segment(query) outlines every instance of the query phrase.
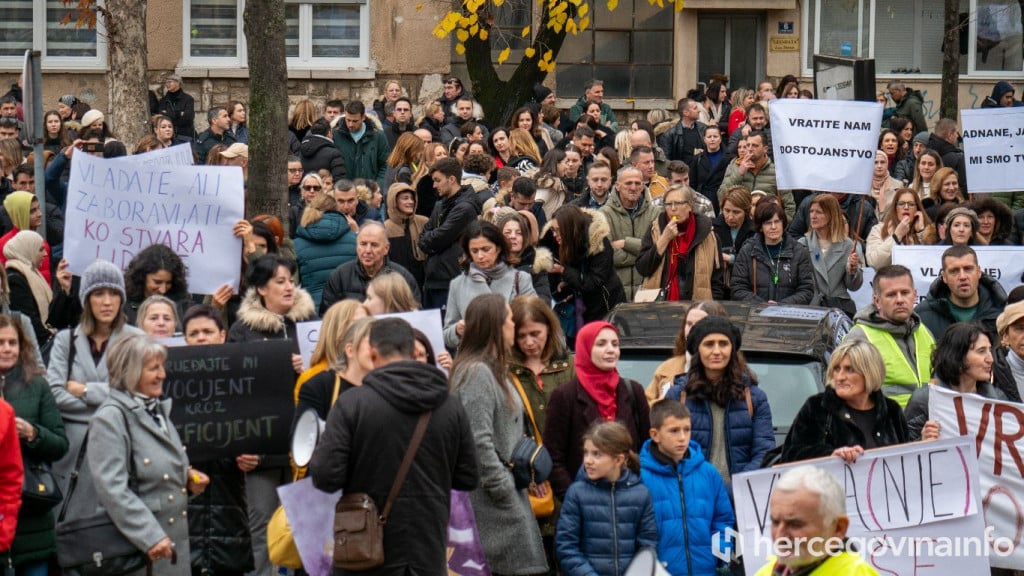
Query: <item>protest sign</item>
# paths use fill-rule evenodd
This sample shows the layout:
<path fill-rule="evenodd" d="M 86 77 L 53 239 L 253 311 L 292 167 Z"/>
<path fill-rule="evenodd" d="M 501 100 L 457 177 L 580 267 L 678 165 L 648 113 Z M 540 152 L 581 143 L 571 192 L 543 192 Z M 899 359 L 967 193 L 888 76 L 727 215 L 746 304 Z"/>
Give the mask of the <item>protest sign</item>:
<path fill-rule="evenodd" d="M 296 337 L 299 347 L 299 353 L 302 359 L 304 369 L 310 368 L 310 359 L 318 341 L 320 335 L 321 319 L 312 321 L 300 322 L 296 324 Z"/>
<path fill-rule="evenodd" d="M 310 576 L 331 576 L 333 563 L 333 545 L 334 541 L 333 526 L 336 505 L 342 492 L 324 493 L 313 486 L 312 479 L 307 477 L 292 483 L 280 486 L 276 488 L 282 505 L 297 549 L 302 561 L 304 571 Z"/>
<path fill-rule="evenodd" d="M 190 144 L 180 144 L 170 147 L 153 150 L 149 152 L 112 159 L 118 162 L 126 162 L 128 166 L 192 166 L 194 162 L 192 150 Z"/>
<path fill-rule="evenodd" d="M 165 244 L 182 258 L 187 266 L 190 292 L 209 295 L 226 283 L 237 289 L 240 272 L 241 240 L 233 236 L 233 224 L 244 217 L 244 193 L 241 169 L 237 167 L 154 165 L 148 166 L 129 164 L 120 159 L 109 160 L 76 153 L 71 166 L 66 213 L 64 255 L 73 273 L 80 274 L 95 258 L 109 260 L 124 270 L 137 252 L 152 244 Z"/>
<path fill-rule="evenodd" d="M 291 423 L 294 411 L 293 385 L 295 376 L 291 363 L 292 343 L 284 340 L 169 348 L 165 365 L 164 396 L 173 400 L 171 418 L 192 461 L 197 461 L 248 454 L 287 454 L 290 447 Z"/>
<path fill-rule="evenodd" d="M 895 245 L 892 252 L 892 263 L 902 265 L 911 270 L 919 297 L 922 301 L 927 294 L 933 281 L 941 275 L 942 263 L 941 255 L 950 246 L 913 246 Z M 982 272 L 990 276 L 998 282 L 1007 293 L 1020 284 L 1024 271 L 1024 259 L 1020 259 L 1020 248 L 1012 246 L 971 246 L 977 255 Z"/>
<path fill-rule="evenodd" d="M 826 470 L 843 486 L 846 496 L 846 513 L 850 521 L 847 535 L 861 556 L 880 573 L 899 575 L 919 574 L 923 566 L 939 567 L 947 574 L 988 574 L 989 555 L 994 555 L 988 546 L 978 487 L 978 462 L 969 438 L 955 438 L 936 442 L 908 444 L 867 451 L 853 465 L 836 458 L 827 458 L 736 475 L 733 484 L 740 546 L 747 575 L 751 576 L 766 563 L 771 550 L 770 498 L 780 476 L 793 466 L 812 464 Z"/>
<path fill-rule="evenodd" d="M 428 309 L 408 312 L 385 314 L 375 316 L 375 318 L 382 318 L 393 317 L 400 318 L 408 322 L 413 328 L 417 328 L 425 334 L 433 349 L 435 357 L 446 350 L 443 337 L 441 311 L 438 309 Z"/>
<path fill-rule="evenodd" d="M 961 110 L 964 159 L 971 194 L 1022 190 L 1021 182 L 1024 177 L 1024 107 L 998 107 L 973 110 Z"/>
<path fill-rule="evenodd" d="M 881 123 L 882 106 L 877 103 L 829 100 L 781 99 L 772 102 L 770 107 L 772 144 L 776 171 L 776 182 L 779 189 L 795 188 L 859 194 L 869 194 L 871 187 L 871 177 Z"/>
<path fill-rule="evenodd" d="M 992 556 L 992 566 L 1019 570 L 1024 568 L 1024 548 L 1021 543 L 1024 526 L 1024 508 L 1019 499 L 1024 492 L 1024 462 L 1021 455 L 1020 439 L 1024 434 L 1024 407 L 1018 404 L 993 400 L 974 394 L 962 394 L 934 385 L 929 392 L 929 417 L 939 423 L 942 438 L 957 436 L 969 440 L 977 456 L 984 516 L 987 524 L 993 527 L 992 536 L 1005 545 L 1008 554 Z"/>

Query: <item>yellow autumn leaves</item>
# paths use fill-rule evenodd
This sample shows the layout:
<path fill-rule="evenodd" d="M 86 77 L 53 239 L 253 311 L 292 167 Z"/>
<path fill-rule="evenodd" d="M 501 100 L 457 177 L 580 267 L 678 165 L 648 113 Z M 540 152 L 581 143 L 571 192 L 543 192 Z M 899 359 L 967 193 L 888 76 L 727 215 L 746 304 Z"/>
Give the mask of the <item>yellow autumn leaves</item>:
<path fill-rule="evenodd" d="M 461 12 L 448 11 L 434 29 L 433 34 L 440 39 L 444 39 L 454 32 L 457 40 L 455 51 L 460 55 L 465 53 L 465 43 L 471 38 L 477 38 L 481 41 L 488 41 L 490 23 L 481 23 L 480 18 L 481 9 L 489 3 L 495 8 L 501 7 L 507 0 L 463 0 Z M 538 5 L 545 8 L 543 26 L 557 33 L 577 34 L 588 29 L 590 25 L 590 3 L 585 0 L 537 0 Z M 536 58 L 536 64 L 542 71 L 551 72 L 555 66 L 553 51 L 548 50 L 538 55 L 538 50 L 531 46 L 524 49 L 524 55 L 527 60 Z M 649 4 L 664 8 L 666 4 L 673 6 L 676 12 L 684 8 L 684 0 L 648 0 Z M 507 45 L 498 53 L 497 62 L 500 66 L 511 56 L 511 47 Z M 604 0 L 608 11 L 614 11 L 618 6 L 618 0 Z M 522 38 L 528 38 L 532 30 L 531 26 L 523 27 L 520 34 Z M 424 4 L 418 3 L 416 9 L 421 10 Z"/>

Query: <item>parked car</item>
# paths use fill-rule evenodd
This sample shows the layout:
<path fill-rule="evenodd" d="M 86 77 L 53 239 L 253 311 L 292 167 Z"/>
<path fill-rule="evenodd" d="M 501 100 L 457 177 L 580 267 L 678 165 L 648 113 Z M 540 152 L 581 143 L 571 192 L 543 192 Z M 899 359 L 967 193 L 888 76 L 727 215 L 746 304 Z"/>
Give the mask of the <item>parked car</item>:
<path fill-rule="evenodd" d="M 726 309 L 730 319 L 742 328 L 742 350 L 749 366 L 757 376 L 761 388 L 769 398 L 777 443 L 783 442 L 793 420 L 807 397 L 823 390 L 827 366 L 832 352 L 841 342 L 852 326 L 851 320 L 839 310 L 808 306 L 749 304 L 737 302 L 721 302 Z M 689 303 L 682 302 L 656 302 L 652 303 L 628 303 L 617 306 L 607 318 L 619 331 L 621 355 L 618 370 L 623 377 L 631 378 L 646 386 L 658 365 L 671 356 L 683 313 Z"/>

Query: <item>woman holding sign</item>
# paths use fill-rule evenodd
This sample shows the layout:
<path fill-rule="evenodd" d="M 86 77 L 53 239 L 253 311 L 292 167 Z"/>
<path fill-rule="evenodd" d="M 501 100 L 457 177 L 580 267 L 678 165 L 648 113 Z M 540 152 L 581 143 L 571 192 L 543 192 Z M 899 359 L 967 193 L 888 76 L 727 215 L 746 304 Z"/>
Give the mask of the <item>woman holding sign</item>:
<path fill-rule="evenodd" d="M 994 362 L 992 344 L 983 325 L 977 322 L 958 322 L 949 327 L 937 343 L 932 356 L 934 379 L 929 386 L 918 388 L 911 397 L 906 407 L 905 412 L 911 440 L 922 440 L 939 439 L 940 429 L 938 422 L 929 419 L 929 391 L 931 386 L 939 386 L 961 393 L 976 394 L 986 398 L 1003 401 L 1007 400 L 1005 394 L 991 383 Z M 950 435 L 957 435 L 956 431 L 952 431 Z"/>
<path fill-rule="evenodd" d="M 811 255 L 815 288 L 815 293 L 812 305 L 841 308 L 852 319 L 856 311 L 856 306 L 850 295 L 850 290 L 858 290 L 863 282 L 862 270 L 864 258 L 859 246 L 847 235 L 847 225 L 838 202 L 832 194 L 820 194 L 812 198 L 809 208 L 809 231 L 799 242 L 807 247 Z"/>
<path fill-rule="evenodd" d="M 892 250 L 895 245 L 925 245 L 924 232 L 931 223 L 916 192 L 910 188 L 903 188 L 898 191 L 883 220 L 873 227 L 867 239 L 866 258 L 868 265 L 876 269 L 892 264 Z"/>
<path fill-rule="evenodd" d="M 866 450 L 908 442 L 909 438 L 907 422 L 898 403 L 884 395 L 881 390 L 885 377 L 884 361 L 876 348 L 865 340 L 848 340 L 833 352 L 828 368 L 826 390 L 807 399 L 794 420 L 782 449 L 782 463 L 836 455 L 851 463 Z"/>

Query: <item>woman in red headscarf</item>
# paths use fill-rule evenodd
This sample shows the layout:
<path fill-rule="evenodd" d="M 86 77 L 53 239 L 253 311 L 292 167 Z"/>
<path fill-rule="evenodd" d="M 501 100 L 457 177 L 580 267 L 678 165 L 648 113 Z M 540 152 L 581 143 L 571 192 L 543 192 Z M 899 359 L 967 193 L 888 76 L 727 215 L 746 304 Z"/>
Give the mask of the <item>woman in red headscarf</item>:
<path fill-rule="evenodd" d="M 620 356 L 618 335 L 613 325 L 599 321 L 587 324 L 577 333 L 575 344 L 575 378 L 557 388 L 549 400 L 543 438 L 554 464 L 549 479 L 557 497 L 561 499 L 576 476 L 583 462 L 582 437 L 587 430 L 595 421 L 620 421 L 633 435 L 634 451 L 638 452 L 650 429 L 649 410 L 642 385 L 635 381 L 622 378 L 617 371 L 617 364 Z"/>

